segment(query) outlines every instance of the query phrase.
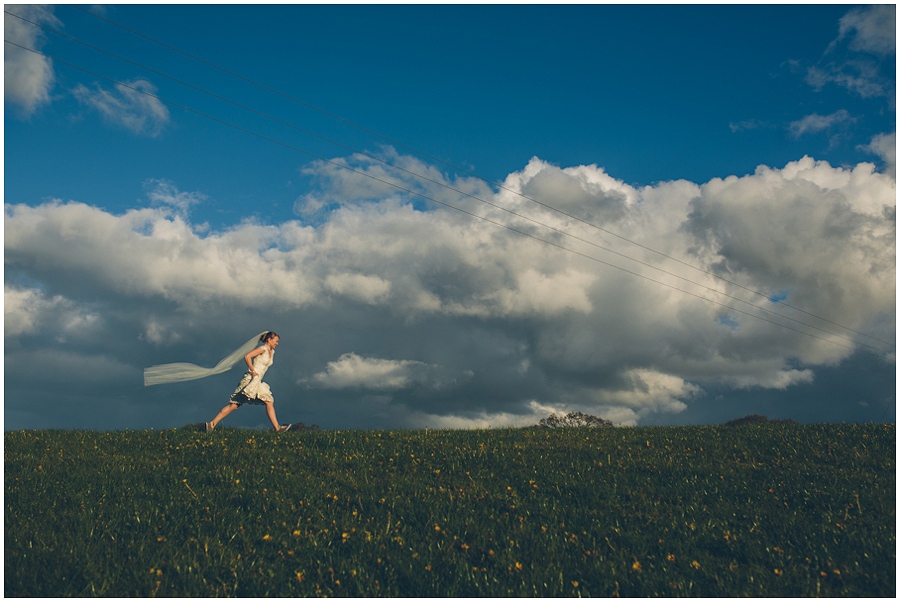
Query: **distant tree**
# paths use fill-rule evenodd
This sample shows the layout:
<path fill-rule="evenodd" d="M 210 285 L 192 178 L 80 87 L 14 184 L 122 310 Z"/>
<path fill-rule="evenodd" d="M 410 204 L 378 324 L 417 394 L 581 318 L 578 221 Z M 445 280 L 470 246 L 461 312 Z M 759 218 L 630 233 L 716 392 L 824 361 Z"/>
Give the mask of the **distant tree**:
<path fill-rule="evenodd" d="M 764 415 L 756 414 L 752 414 L 743 417 L 731 420 L 725 423 L 726 426 L 738 426 L 748 424 L 758 424 L 767 423 L 771 424 L 775 423 L 796 424 L 796 421 L 789 419 L 770 419 Z"/>
<path fill-rule="evenodd" d="M 613 426 L 612 422 L 599 417 L 579 412 L 571 412 L 562 417 L 552 413 L 548 418 L 541 419 L 537 427 L 546 428 L 594 428 L 609 427 Z"/>

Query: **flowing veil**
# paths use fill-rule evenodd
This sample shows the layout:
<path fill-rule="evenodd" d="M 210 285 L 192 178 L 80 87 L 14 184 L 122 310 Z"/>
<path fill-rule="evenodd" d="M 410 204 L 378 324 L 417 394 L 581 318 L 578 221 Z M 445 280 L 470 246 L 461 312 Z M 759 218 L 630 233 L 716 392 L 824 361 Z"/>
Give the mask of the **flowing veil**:
<path fill-rule="evenodd" d="M 259 344 L 261 336 L 268 331 L 264 331 L 251 339 L 224 358 L 213 368 L 206 368 L 188 363 L 175 363 L 152 366 L 144 369 L 144 385 L 147 386 L 193 380 L 202 378 L 226 372 Z"/>

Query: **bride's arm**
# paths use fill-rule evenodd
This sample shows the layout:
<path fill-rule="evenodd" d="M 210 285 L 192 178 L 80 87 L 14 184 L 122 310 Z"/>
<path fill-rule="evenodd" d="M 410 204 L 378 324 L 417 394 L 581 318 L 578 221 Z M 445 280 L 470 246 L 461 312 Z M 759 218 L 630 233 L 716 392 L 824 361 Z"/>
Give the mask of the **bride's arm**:
<path fill-rule="evenodd" d="M 265 347 L 260 346 L 251 351 L 244 356 L 244 359 L 247 365 L 252 376 L 257 376 L 252 363 L 252 358 L 256 357 L 265 351 Z"/>

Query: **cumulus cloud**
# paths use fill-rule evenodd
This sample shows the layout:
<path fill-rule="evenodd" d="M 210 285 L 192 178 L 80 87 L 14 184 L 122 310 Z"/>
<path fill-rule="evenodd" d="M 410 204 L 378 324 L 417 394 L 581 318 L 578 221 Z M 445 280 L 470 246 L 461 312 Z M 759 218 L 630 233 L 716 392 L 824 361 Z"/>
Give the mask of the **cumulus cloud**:
<path fill-rule="evenodd" d="M 59 295 L 49 297 L 38 289 L 4 286 L 4 337 L 13 338 L 36 333 L 42 330 L 46 330 L 48 325 L 52 325 L 52 332 L 55 340 L 63 340 L 66 336 L 77 335 L 79 331 L 88 330 L 99 320 L 97 315 L 80 307 L 75 303 Z"/>
<path fill-rule="evenodd" d="M 107 89 L 98 84 L 92 89 L 80 84 L 73 89 L 72 93 L 80 103 L 99 112 L 107 122 L 124 128 L 135 134 L 158 137 L 170 120 L 170 115 L 166 106 L 156 98 L 147 94 L 156 94 L 156 86 L 145 80 L 140 79 L 115 85 L 113 89 Z"/>
<path fill-rule="evenodd" d="M 11 45 L 5 45 L 4 56 L 4 99 L 14 106 L 19 117 L 25 118 L 30 116 L 41 107 L 50 103 L 52 90 L 55 80 L 55 75 L 50 59 Z M 4 20 L 4 35 L 5 39 L 25 48 L 40 50 L 46 41 L 46 36 L 38 27 L 8 14 Z M 9 7 L 12 12 L 35 23 L 57 27 L 62 25 L 53 13 L 53 6 L 25 5 L 16 5 Z"/>
<path fill-rule="evenodd" d="M 873 137 L 869 144 L 863 147 L 863 149 L 879 157 L 884 163 L 886 173 L 895 174 L 896 168 L 896 133 L 889 134 L 879 134 Z"/>
<path fill-rule="evenodd" d="M 624 424 L 638 424 L 654 415 L 680 413 L 710 386 L 782 390 L 813 381 L 818 366 L 835 366 L 866 344 L 883 350 L 887 362 L 894 352 L 864 334 L 892 342 L 895 325 L 895 179 L 866 163 L 845 169 L 806 157 L 779 168 L 762 166 L 752 174 L 698 183 L 675 181 L 634 188 L 593 165 L 561 168 L 535 158 L 493 192 L 483 184 L 436 174 L 434 178 L 491 201 L 489 206 L 439 185 L 416 183 L 410 175 L 390 175 L 408 187 L 552 242 L 552 246 L 396 190 L 362 190 L 357 175 L 319 163 L 316 218 L 265 225 L 247 222 L 217 232 L 200 229 L 180 210 L 196 197 L 171 186 L 153 191 L 174 201 L 115 215 L 84 203 L 55 201 L 33 206 L 6 205 L 4 222 L 7 289 L 7 340 L 7 362 L 17 362 L 17 353 L 40 353 L 42 336 L 62 327 L 51 315 L 83 316 L 79 339 L 120 377 L 125 398 L 162 404 L 173 417 L 215 406 L 235 383 L 173 385 L 164 392 L 139 388 L 141 367 L 178 360 L 209 366 L 255 331 L 275 329 L 283 340 L 269 378 L 280 406 L 308 421 L 337 426 L 493 426 L 533 424 L 553 411 L 584 411 Z M 28 388 L 7 372 L 9 393 Z M 348 156 L 345 163 L 369 170 L 368 159 Z M 337 202 L 341 191 L 360 190 L 353 202 Z M 511 210 L 553 227 L 553 231 L 510 214 Z M 549 209 L 511 191 L 560 207 L 563 211 Z M 681 259 L 699 269 L 667 259 L 649 248 Z M 807 314 L 769 300 L 776 295 Z"/>
<path fill-rule="evenodd" d="M 302 382 L 310 386 L 328 389 L 365 389 L 375 391 L 394 391 L 415 386 L 424 386 L 437 388 L 444 384 L 443 371 L 440 366 L 429 365 L 416 360 L 393 360 L 363 357 L 351 352 L 342 355 L 335 361 L 328 363 L 325 371 L 316 374 Z"/>

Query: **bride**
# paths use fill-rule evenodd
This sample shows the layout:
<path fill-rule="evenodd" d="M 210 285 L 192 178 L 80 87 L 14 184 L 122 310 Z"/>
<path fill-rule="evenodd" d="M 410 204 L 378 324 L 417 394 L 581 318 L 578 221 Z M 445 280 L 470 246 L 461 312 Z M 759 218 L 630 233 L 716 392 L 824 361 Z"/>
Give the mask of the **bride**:
<path fill-rule="evenodd" d="M 281 432 L 289 430 L 291 425 L 279 425 L 274 408 L 274 399 L 269 386 L 261 380 L 274 360 L 274 352 L 280 341 L 279 335 L 274 332 L 264 332 L 256 340 L 256 337 L 222 360 L 211 370 L 191 364 L 180 363 L 155 366 L 145 369 L 144 374 L 145 386 L 196 379 L 223 372 L 231 368 L 242 354 L 248 368 L 226 406 L 222 408 L 213 420 L 205 423 L 206 431 L 212 431 L 221 420 L 245 404 L 265 406 L 267 415 L 275 430 Z"/>

